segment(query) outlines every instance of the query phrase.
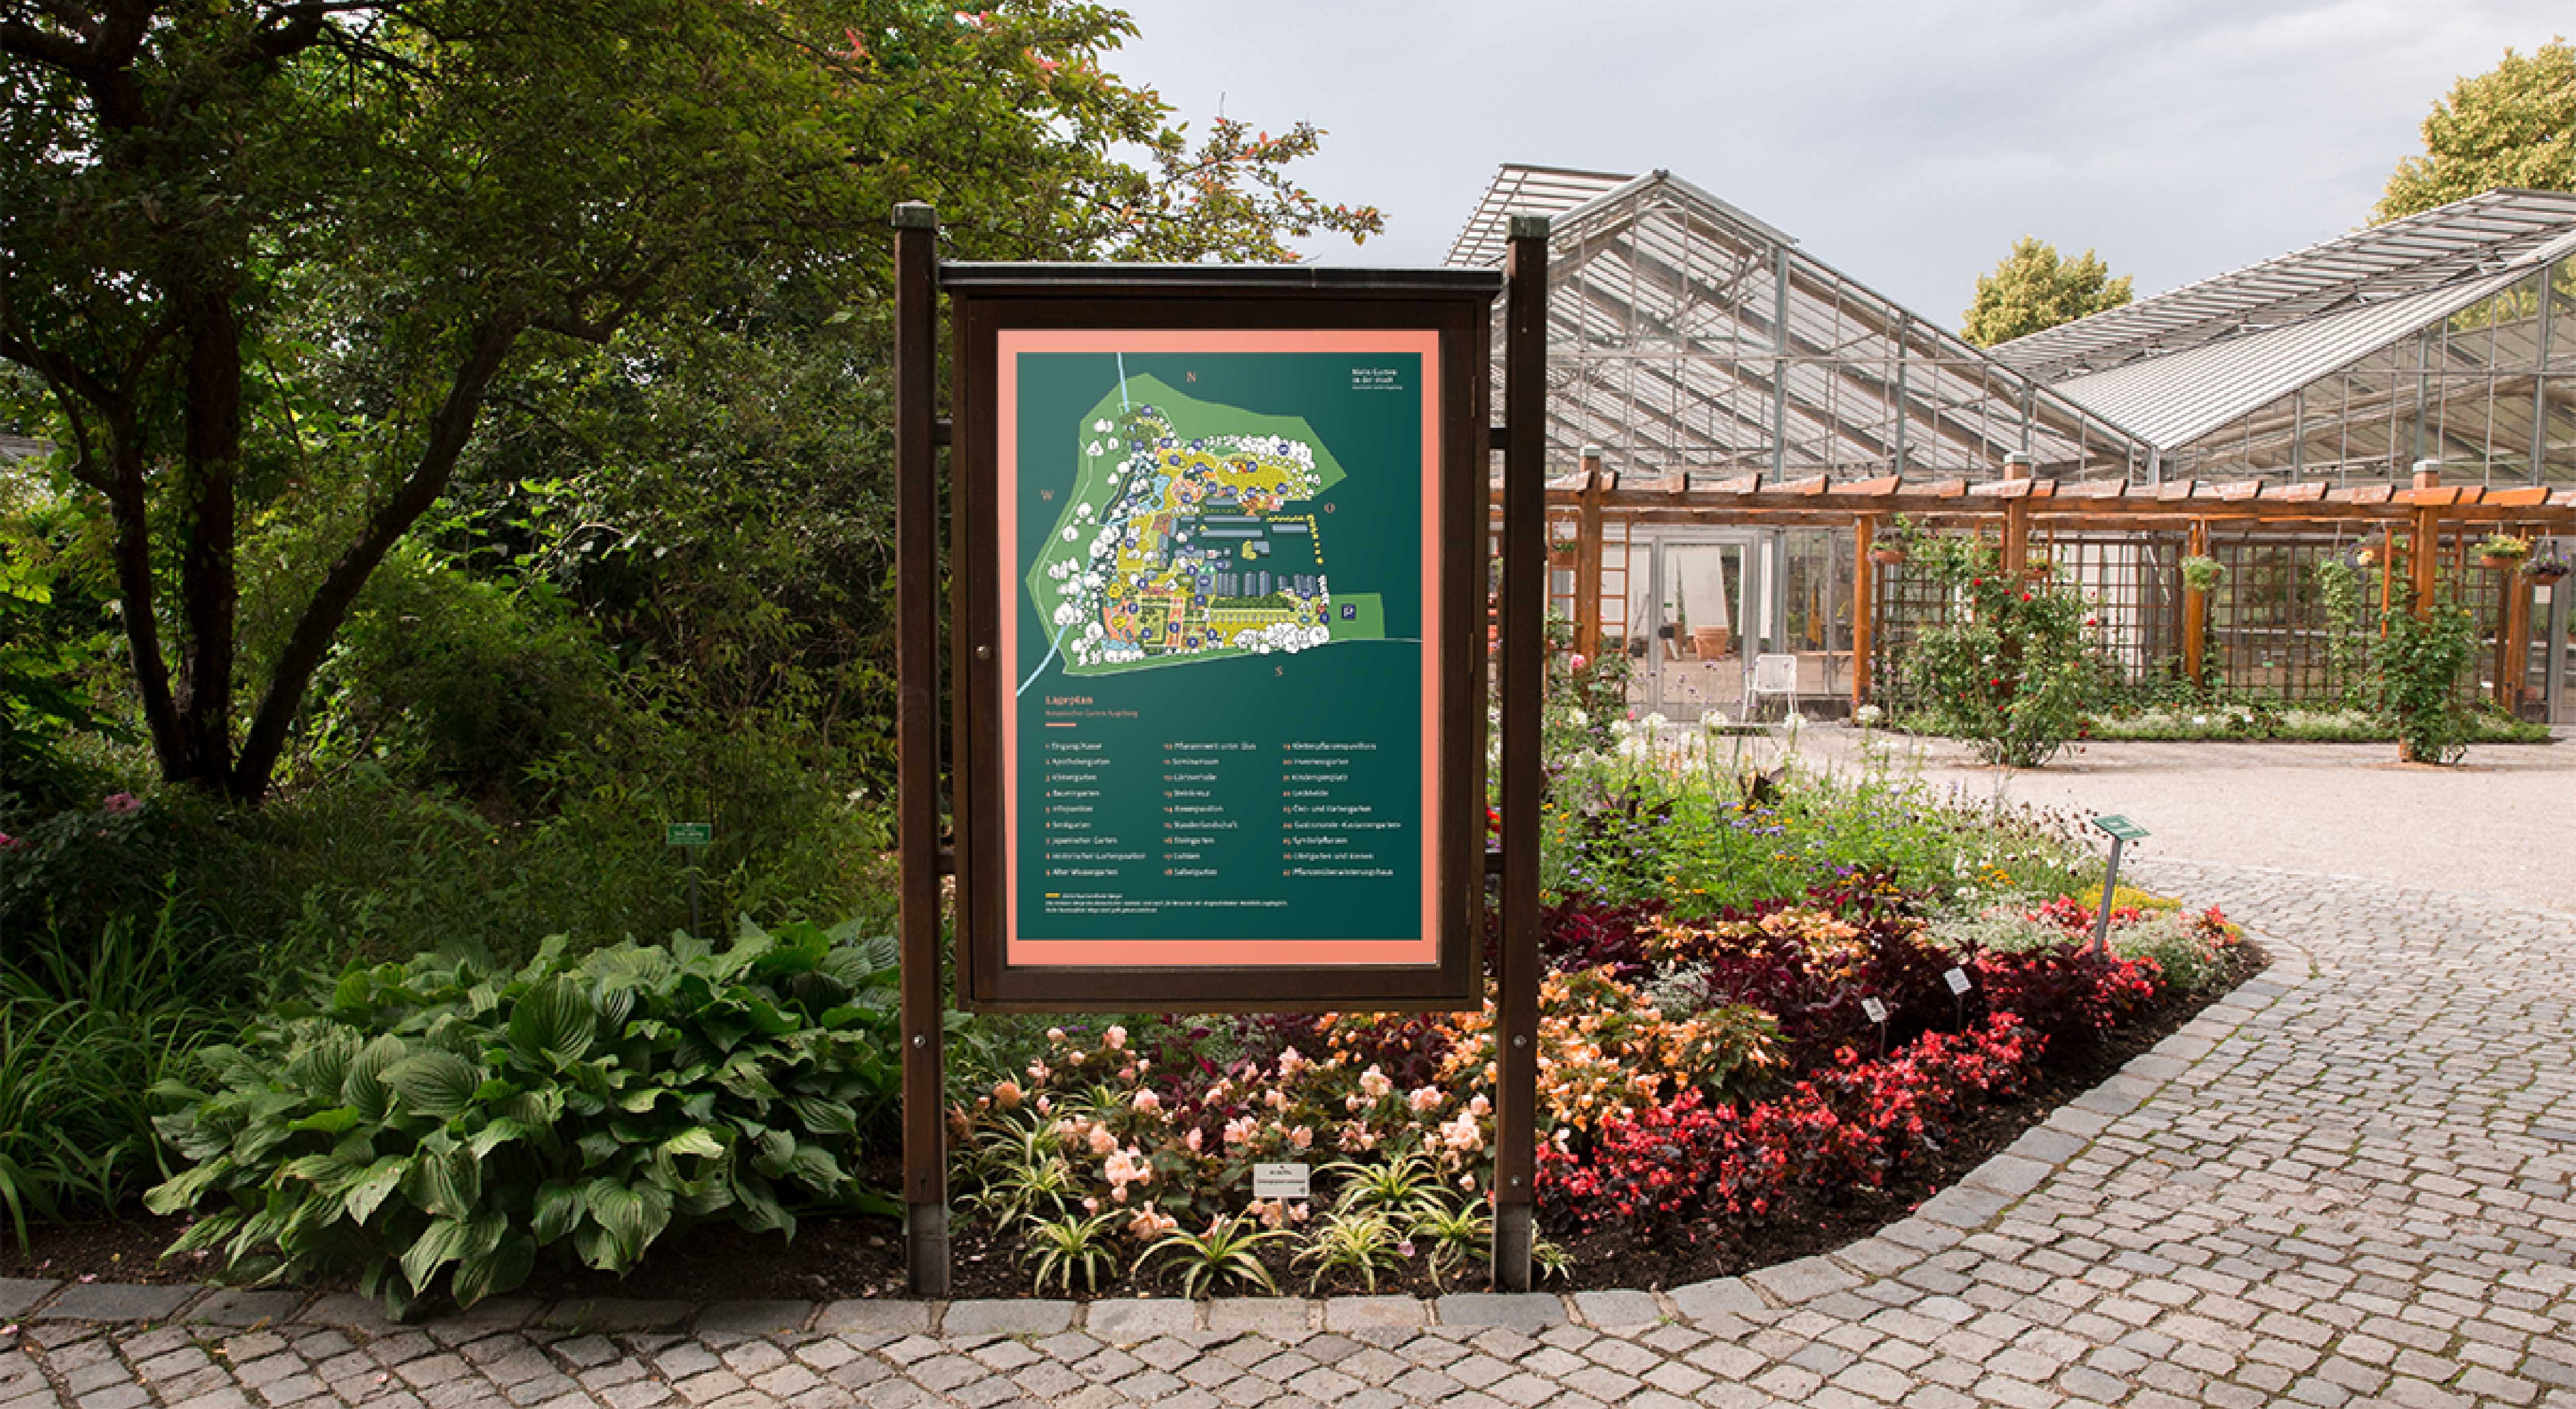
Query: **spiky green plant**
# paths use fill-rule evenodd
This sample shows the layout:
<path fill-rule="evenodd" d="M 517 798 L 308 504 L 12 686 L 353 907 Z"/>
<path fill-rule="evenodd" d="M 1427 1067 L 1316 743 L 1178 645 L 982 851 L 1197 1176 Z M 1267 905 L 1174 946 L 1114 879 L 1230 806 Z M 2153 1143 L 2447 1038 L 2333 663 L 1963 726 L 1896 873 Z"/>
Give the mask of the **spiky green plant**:
<path fill-rule="evenodd" d="M 1305 1246 L 1292 1258 L 1292 1265 L 1314 1267 L 1308 1289 L 1313 1292 L 1331 1273 L 1348 1271 L 1360 1275 L 1371 1292 L 1376 1290 L 1379 1273 L 1398 1271 L 1405 1265 L 1402 1232 L 1387 1214 L 1362 1207 L 1328 1214 L 1309 1235 Z"/>
<path fill-rule="evenodd" d="M 1073 1294 L 1075 1277 L 1080 1277 L 1085 1291 L 1097 1291 L 1102 1274 L 1114 1265 L 1111 1246 L 1115 1213 L 1103 1213 L 1087 1217 L 1069 1216 L 1032 1222 L 1022 1262 L 1034 1264 L 1033 1289 L 1042 1296 L 1052 1278 L 1066 1295 Z"/>
<path fill-rule="evenodd" d="M 1257 1256 L 1260 1245 L 1285 1237 L 1284 1231 L 1263 1229 L 1250 1217 L 1217 1215 L 1200 1234 L 1176 1230 L 1149 1248 L 1145 1262 L 1161 1259 L 1168 1268 L 1177 1268 L 1182 1295 L 1189 1298 L 1212 1293 L 1221 1285 L 1235 1283 L 1254 1285 L 1274 1295 L 1278 1289 L 1273 1275 Z"/>

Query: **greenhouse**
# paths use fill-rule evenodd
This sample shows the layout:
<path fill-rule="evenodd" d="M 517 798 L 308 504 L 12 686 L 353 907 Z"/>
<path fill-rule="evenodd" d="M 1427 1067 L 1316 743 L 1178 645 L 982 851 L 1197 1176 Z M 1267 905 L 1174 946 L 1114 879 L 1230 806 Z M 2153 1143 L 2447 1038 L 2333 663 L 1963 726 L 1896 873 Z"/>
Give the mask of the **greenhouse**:
<path fill-rule="evenodd" d="M 2104 643 L 2132 680 L 2190 679 L 2237 698 L 2311 702 L 2339 690 L 2313 568 L 2330 557 L 2377 562 L 2370 612 L 2400 583 L 2470 605 L 2485 635 L 2479 689 L 2528 717 L 2575 719 L 2566 588 L 2478 564 L 2472 542 L 2499 531 L 2543 542 L 2576 529 L 2576 194 L 2498 190 L 1983 351 L 1806 253 L 1793 237 L 1664 170 L 1640 176 L 1507 165 L 1452 246 L 1452 265 L 1499 263 L 1509 215 L 1550 215 L 1550 442 L 1558 599 L 1583 647 L 1628 654 L 1631 704 L 1676 718 L 1747 709 L 1759 660 L 1810 714 L 1859 706 L 1893 685 L 1908 636 L 1947 609 L 1943 597 L 1870 546 L 1899 521 L 1973 528 L 2054 560 L 2099 604 Z M 2224 563 L 2220 586 L 2191 593 L 2177 576 L 2186 555 Z"/>

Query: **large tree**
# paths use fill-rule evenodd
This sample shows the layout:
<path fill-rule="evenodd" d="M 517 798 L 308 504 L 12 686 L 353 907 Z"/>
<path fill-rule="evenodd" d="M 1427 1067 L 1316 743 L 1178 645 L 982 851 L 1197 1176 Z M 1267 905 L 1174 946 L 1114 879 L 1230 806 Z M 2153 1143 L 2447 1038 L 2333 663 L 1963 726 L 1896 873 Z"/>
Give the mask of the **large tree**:
<path fill-rule="evenodd" d="M 1028 0 L 972 15 L 912 0 L 433 0 L 379 4 L 347 0 L 0 0 L 0 356 L 34 373 L 70 486 L 101 515 L 141 712 L 165 777 L 244 801 L 268 790 L 315 673 L 373 571 L 445 492 L 497 388 L 588 365 L 646 321 L 682 326 L 792 283 L 833 288 L 852 306 L 883 298 L 886 210 L 901 197 L 939 203 L 960 253 L 988 257 L 1282 258 L 1282 235 L 1377 229 L 1376 212 L 1324 205 L 1285 177 L 1283 165 L 1314 149 L 1311 127 L 1275 138 L 1224 122 L 1193 148 L 1156 97 L 1102 73 L 1099 58 L 1131 29 L 1123 14 L 1067 0 Z"/>
<path fill-rule="evenodd" d="M 2498 188 L 2576 190 L 2576 50 L 2560 38 L 2525 56 L 2509 48 L 2495 69 L 2458 80 L 2422 123 L 2423 154 L 2401 159 L 2371 217 L 2379 224 Z"/>
<path fill-rule="evenodd" d="M 1965 314 L 1963 337 L 1975 346 L 1988 347 L 2129 303 L 2132 297 L 2131 276 L 2112 277 L 2106 264 L 2090 248 L 2073 260 L 2063 258 L 2050 242 L 2027 236 L 2019 240 L 1991 274 L 1977 277 L 1975 300 Z"/>

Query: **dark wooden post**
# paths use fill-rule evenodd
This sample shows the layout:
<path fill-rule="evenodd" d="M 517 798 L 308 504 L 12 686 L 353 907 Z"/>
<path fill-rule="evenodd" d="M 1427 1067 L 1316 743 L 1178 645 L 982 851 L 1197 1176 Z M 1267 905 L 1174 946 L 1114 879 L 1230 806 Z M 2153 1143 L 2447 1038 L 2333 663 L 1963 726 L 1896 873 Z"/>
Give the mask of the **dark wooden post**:
<path fill-rule="evenodd" d="M 1499 1291 L 1527 1291 L 1531 1284 L 1534 1219 L 1536 1066 L 1538 1032 L 1541 751 L 1546 547 L 1544 458 L 1545 454 L 1548 220 L 1543 216 L 1512 217 L 1506 267 L 1504 507 L 1500 692 L 1501 934 L 1497 993 L 1496 1208 L 1491 1281 Z"/>
<path fill-rule="evenodd" d="M 894 207 L 896 281 L 894 399 L 897 541 L 898 756 L 900 1021 L 903 1073 L 903 1149 L 909 1282 L 917 1295 L 944 1296 L 951 1285 L 945 1159 L 941 913 L 939 867 L 939 664 L 937 535 L 935 214 L 929 205 L 907 202 Z"/>

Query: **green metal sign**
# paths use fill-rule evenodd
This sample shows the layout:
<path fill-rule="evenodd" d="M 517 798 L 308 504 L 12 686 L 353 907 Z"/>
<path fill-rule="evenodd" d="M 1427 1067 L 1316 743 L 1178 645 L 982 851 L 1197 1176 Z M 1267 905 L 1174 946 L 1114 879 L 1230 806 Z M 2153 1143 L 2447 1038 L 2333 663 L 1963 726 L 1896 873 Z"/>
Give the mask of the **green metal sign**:
<path fill-rule="evenodd" d="M 2123 842 L 2147 838 L 2151 833 L 2123 815 L 2112 814 L 2099 816 L 2093 819 L 2093 825 L 2104 833 Z"/>
<path fill-rule="evenodd" d="M 704 848 L 712 845 L 712 825 L 708 823 L 671 823 L 666 825 L 666 845 L 674 847 L 689 847 Z"/>

